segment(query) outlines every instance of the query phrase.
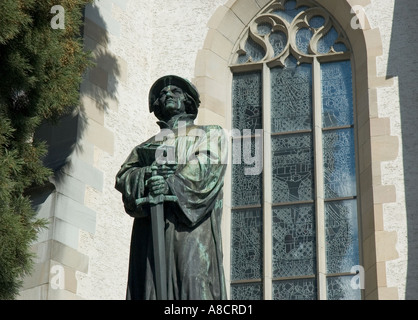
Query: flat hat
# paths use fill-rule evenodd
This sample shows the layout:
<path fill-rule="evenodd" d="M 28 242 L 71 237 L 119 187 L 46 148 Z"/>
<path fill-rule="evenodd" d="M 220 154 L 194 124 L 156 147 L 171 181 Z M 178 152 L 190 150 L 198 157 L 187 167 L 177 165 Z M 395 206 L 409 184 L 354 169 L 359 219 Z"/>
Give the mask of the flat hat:
<path fill-rule="evenodd" d="M 188 80 L 178 76 L 174 75 L 168 75 L 162 77 L 155 81 L 151 88 L 149 92 L 149 108 L 150 112 L 154 112 L 154 105 L 155 101 L 159 98 L 161 90 L 166 87 L 170 85 L 176 86 L 180 88 L 190 96 L 194 101 L 194 109 L 192 113 L 197 114 L 197 110 L 200 104 L 200 96 L 198 92 L 196 87 Z"/>

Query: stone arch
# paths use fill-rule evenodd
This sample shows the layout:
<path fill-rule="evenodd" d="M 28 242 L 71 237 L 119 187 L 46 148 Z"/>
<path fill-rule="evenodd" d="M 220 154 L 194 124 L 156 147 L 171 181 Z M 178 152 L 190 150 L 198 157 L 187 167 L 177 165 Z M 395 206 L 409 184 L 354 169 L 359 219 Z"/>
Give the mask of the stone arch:
<path fill-rule="evenodd" d="M 381 184 L 380 168 L 382 162 L 394 160 L 398 155 L 398 138 L 390 135 L 390 118 L 379 118 L 377 95 L 377 88 L 392 85 L 392 81 L 377 75 L 376 59 L 382 54 L 382 45 L 379 29 L 371 28 L 366 16 L 359 12 L 357 21 L 355 14 L 357 10 L 370 4 L 370 0 L 349 0 L 345 1 L 325 0 L 310 0 L 328 11 L 344 30 L 351 45 L 353 56 L 353 71 L 355 96 L 357 137 L 360 205 L 362 263 L 365 273 L 365 299 L 398 299 L 397 288 L 388 288 L 386 278 L 386 262 L 397 258 L 397 252 L 395 248 L 397 234 L 384 231 L 383 220 L 384 203 L 396 202 L 396 191 L 394 186 Z M 216 123 L 227 129 L 231 129 L 231 85 L 232 75 L 229 65 L 230 58 L 236 43 L 240 38 L 246 27 L 261 10 L 273 0 L 230 0 L 224 5 L 219 7 L 208 23 L 209 29 L 203 47 L 199 52 L 196 60 L 194 81 L 201 94 L 202 106 L 197 120 L 202 123 Z M 225 265 L 229 266 L 229 224 L 226 222 L 224 235 Z M 231 189 L 227 182 L 225 188 L 225 220 L 227 219 L 230 206 L 227 196 Z M 228 281 L 228 266 L 225 270 Z M 353 27 L 360 23 L 362 28 Z"/>

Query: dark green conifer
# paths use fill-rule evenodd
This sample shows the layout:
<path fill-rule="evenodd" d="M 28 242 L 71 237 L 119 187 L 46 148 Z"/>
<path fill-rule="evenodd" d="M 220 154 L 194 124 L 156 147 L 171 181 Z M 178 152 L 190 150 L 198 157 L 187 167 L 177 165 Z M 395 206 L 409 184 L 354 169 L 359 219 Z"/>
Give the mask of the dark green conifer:
<path fill-rule="evenodd" d="M 33 139 L 35 131 L 42 121 L 55 121 L 65 114 L 70 113 L 79 103 L 79 88 L 83 73 L 90 64 L 89 53 L 84 51 L 81 33 L 83 7 L 92 0 L 0 0 L 0 7 L 0 299 L 14 299 L 18 293 L 21 285 L 21 279 L 31 271 L 33 257 L 30 248 L 40 229 L 46 227 L 45 221 L 36 217 L 36 213 L 31 206 L 30 197 L 26 194 L 29 188 L 45 184 L 52 172 L 42 164 L 42 158 L 47 150 L 44 143 Z M 50 13 L 53 5 L 60 5 L 64 10 L 64 29 L 51 27 L 51 21 L 59 12 Z"/>

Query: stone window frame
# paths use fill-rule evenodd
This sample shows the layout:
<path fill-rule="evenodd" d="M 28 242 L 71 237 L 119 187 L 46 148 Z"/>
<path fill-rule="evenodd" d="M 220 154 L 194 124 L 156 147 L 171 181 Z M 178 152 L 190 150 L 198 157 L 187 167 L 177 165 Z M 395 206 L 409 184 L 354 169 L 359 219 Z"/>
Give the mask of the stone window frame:
<path fill-rule="evenodd" d="M 397 299 L 397 288 L 388 288 L 386 276 L 386 262 L 396 258 L 396 248 L 392 233 L 385 231 L 383 223 L 384 203 L 396 202 L 396 190 L 394 185 L 383 185 L 381 177 L 381 166 L 383 162 L 396 159 L 399 147 L 398 137 L 390 135 L 390 118 L 379 118 L 378 109 L 377 88 L 392 86 L 392 80 L 378 75 L 376 66 L 377 58 L 382 55 L 382 44 L 379 29 L 372 29 L 366 16 L 362 28 L 353 28 L 352 23 L 355 11 L 351 8 L 359 5 L 365 7 L 370 4 L 370 0 L 349 0 L 345 1 L 325 0 L 311 0 L 327 11 L 343 29 L 351 46 L 352 53 L 354 101 L 358 111 L 355 118 L 358 152 L 358 177 L 360 208 L 359 212 L 360 230 L 360 249 L 365 282 L 364 299 Z M 229 131 L 231 128 L 231 94 L 232 72 L 230 66 L 230 59 L 237 42 L 248 25 L 257 14 L 272 2 L 272 0 L 231 0 L 219 7 L 209 21 L 207 25 L 209 29 L 202 49 L 198 53 L 195 66 L 195 76 L 194 81 L 200 91 L 202 103 L 198 119 L 198 123 L 217 123 Z M 228 165 L 225 187 L 224 212 L 222 231 L 223 235 L 224 261 L 226 282 L 230 283 L 230 240 L 231 185 L 231 171 Z M 269 277 L 267 272 L 263 277 Z M 265 293 L 270 290 L 266 287 Z M 268 294 L 264 298 L 270 298 Z"/>

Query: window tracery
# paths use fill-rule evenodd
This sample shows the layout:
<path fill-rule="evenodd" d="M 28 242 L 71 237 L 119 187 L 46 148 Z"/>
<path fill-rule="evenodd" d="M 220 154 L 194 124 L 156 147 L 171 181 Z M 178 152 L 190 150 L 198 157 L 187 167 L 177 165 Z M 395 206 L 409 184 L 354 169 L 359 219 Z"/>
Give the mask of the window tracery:
<path fill-rule="evenodd" d="M 259 62 L 275 63 L 281 66 L 285 66 L 286 59 L 291 55 L 296 58 L 299 63 L 307 62 L 311 63 L 314 57 L 320 58 L 323 56 L 333 56 L 338 57 L 349 53 L 349 44 L 344 34 L 335 23 L 327 11 L 319 7 L 313 5 L 312 1 L 275 1 L 262 11 L 250 24 L 244 36 L 239 42 L 238 48 L 232 58 L 231 64 L 243 64 Z"/>

